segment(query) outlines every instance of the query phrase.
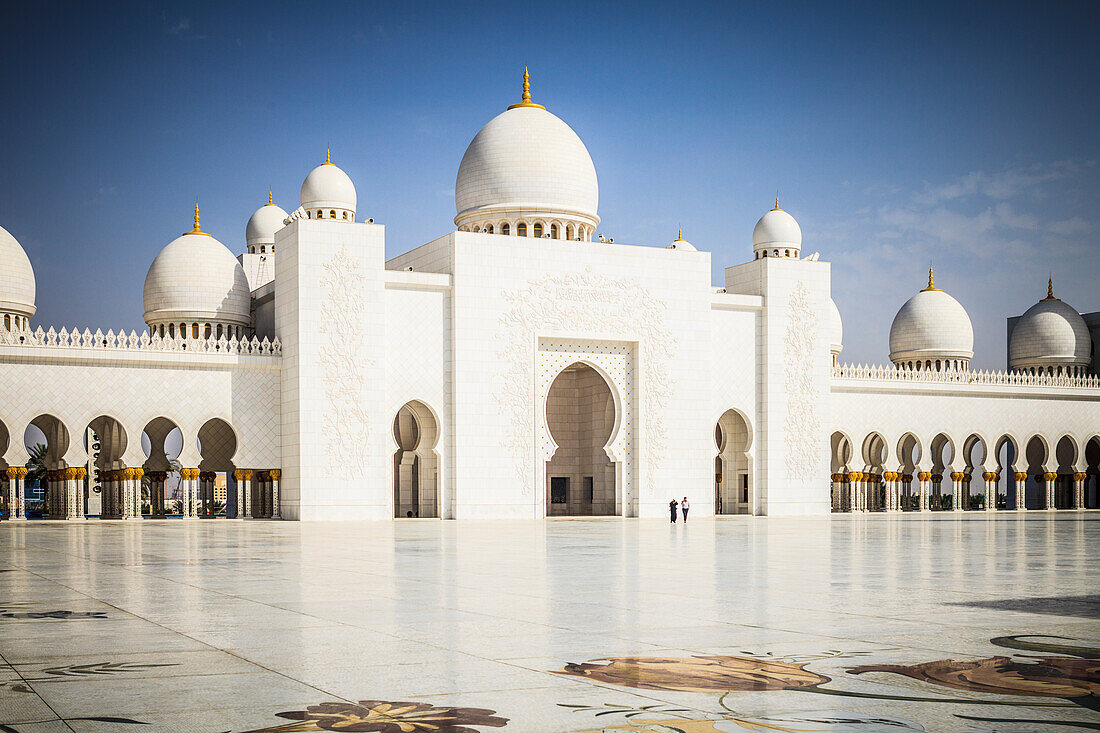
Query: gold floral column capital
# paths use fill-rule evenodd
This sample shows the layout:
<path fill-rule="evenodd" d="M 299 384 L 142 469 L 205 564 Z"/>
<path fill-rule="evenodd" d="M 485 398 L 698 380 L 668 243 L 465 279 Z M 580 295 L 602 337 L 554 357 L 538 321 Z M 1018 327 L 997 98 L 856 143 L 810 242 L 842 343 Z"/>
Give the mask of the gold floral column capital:
<path fill-rule="evenodd" d="M 82 467 L 78 467 L 73 469 L 76 473 L 75 480 L 84 480 L 87 476 L 87 470 Z"/>
<path fill-rule="evenodd" d="M 6 469 L 6 475 L 8 479 L 14 480 L 19 477 L 18 472 L 18 467 L 10 467 Z"/>
<path fill-rule="evenodd" d="M 251 480 L 254 474 L 254 471 L 250 469 L 245 469 L 241 471 L 245 480 Z"/>
<path fill-rule="evenodd" d="M 65 480 L 76 480 L 80 478 L 79 473 L 80 469 L 76 468 L 68 468 L 63 471 Z"/>
<path fill-rule="evenodd" d="M 1078 472 L 1072 475 L 1075 481 L 1084 481 L 1087 477 L 1087 473 L 1083 472 Z"/>
<path fill-rule="evenodd" d="M 932 474 L 930 472 L 922 471 L 917 473 L 918 480 L 923 482 L 931 479 Z"/>
<path fill-rule="evenodd" d="M 245 471 L 241 469 L 237 469 L 233 471 L 233 475 L 236 481 L 242 481 L 245 477 Z"/>
<path fill-rule="evenodd" d="M 269 471 L 270 478 L 275 481 L 279 481 L 281 477 L 281 469 L 273 469 Z"/>
<path fill-rule="evenodd" d="M 988 471 L 983 473 L 983 479 L 987 481 L 994 481 L 998 480 L 999 476 L 996 472 L 990 472 Z"/>
<path fill-rule="evenodd" d="M 1026 472 L 1017 472 L 1013 475 L 1016 481 L 1026 481 L 1027 477 Z"/>
<path fill-rule="evenodd" d="M 144 469 L 140 468 L 129 469 L 133 472 L 135 479 L 142 479 L 144 476 Z"/>

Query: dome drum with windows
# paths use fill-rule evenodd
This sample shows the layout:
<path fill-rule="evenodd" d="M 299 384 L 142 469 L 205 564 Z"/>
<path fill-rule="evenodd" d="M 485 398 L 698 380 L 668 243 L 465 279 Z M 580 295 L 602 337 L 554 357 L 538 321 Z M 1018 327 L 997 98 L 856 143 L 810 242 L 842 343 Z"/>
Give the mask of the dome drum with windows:
<path fill-rule="evenodd" d="M 528 73 L 525 68 L 522 99 L 488 123 L 477 133 L 464 154 L 458 171 L 455 192 L 457 214 L 454 221 L 460 231 L 589 242 L 598 223 L 598 182 L 593 162 L 583 142 L 567 124 L 531 99 Z"/>

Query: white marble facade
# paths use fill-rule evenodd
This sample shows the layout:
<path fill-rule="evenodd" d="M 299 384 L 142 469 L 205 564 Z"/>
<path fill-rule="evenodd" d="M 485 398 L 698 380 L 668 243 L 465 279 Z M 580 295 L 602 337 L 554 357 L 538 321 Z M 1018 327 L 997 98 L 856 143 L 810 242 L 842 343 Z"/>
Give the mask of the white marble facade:
<path fill-rule="evenodd" d="M 1009 325 L 1018 335 L 1010 350 L 1013 373 L 970 372 L 974 333 L 963 306 L 930 283 L 900 309 L 891 333 L 889 367 L 841 366 L 842 325 L 831 297 L 830 266 L 814 254 L 802 259 L 802 231 L 777 202 L 746 241 L 744 262 L 726 268 L 723 284 L 713 285 L 711 256 L 679 237 L 666 247 L 615 244 L 598 235 L 596 170 L 582 142 L 565 123 L 531 100 L 525 79 L 524 98 L 487 124 L 464 156 L 456 186 L 456 231 L 386 261 L 384 225 L 356 219 L 355 185 L 329 158 L 306 177 L 299 206 L 288 214 L 269 198 L 250 218 L 238 257 L 201 228 L 197 207 L 193 227 L 155 258 L 145 285 L 145 334 L 68 333 L 34 325 L 34 274 L 14 237 L 0 236 L 0 282 L 18 283 L 0 303 L 0 465 L 4 513 L 19 519 L 21 469 L 30 459 L 22 435 L 32 423 L 46 435 L 51 486 L 58 484 L 65 519 L 82 519 L 85 507 L 70 499 L 91 459 L 81 436 L 93 424 L 110 434 L 106 471 L 123 484 L 162 468 L 144 443 L 158 443 L 167 425 L 179 428 L 191 517 L 213 472 L 233 475 L 228 516 L 316 520 L 419 518 L 531 518 L 566 516 L 666 517 L 670 499 L 688 498 L 696 514 L 820 514 L 836 511 L 941 509 L 992 508 L 1084 508 L 1097 506 L 1100 453 L 1100 389 L 1093 350 L 1100 318 L 1082 315 L 1052 295 Z"/>

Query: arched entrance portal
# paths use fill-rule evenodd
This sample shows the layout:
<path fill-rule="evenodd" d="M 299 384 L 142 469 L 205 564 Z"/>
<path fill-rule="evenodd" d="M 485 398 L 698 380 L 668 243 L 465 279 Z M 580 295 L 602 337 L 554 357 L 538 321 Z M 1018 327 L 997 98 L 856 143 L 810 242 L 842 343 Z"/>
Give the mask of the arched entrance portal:
<path fill-rule="evenodd" d="M 714 462 L 715 483 L 716 489 L 715 514 L 752 514 L 752 499 L 751 460 L 748 452 L 751 442 L 752 434 L 744 417 L 737 411 L 730 409 L 721 416 L 715 428 L 715 440 L 718 452 Z"/>
<path fill-rule="evenodd" d="M 439 518 L 440 512 L 438 457 L 434 449 L 438 439 L 439 429 L 434 415 L 424 403 L 415 400 L 407 403 L 398 411 L 393 424 L 393 433 L 397 448 L 394 454 L 393 488 L 394 492 L 394 518 Z"/>
<path fill-rule="evenodd" d="M 618 514 L 616 465 L 609 459 L 605 449 L 612 437 L 616 421 L 616 406 L 610 387 L 601 374 L 588 365 L 578 362 L 564 369 L 554 380 L 547 395 L 546 410 L 547 426 L 557 448 L 546 465 L 546 516 L 605 516 Z"/>

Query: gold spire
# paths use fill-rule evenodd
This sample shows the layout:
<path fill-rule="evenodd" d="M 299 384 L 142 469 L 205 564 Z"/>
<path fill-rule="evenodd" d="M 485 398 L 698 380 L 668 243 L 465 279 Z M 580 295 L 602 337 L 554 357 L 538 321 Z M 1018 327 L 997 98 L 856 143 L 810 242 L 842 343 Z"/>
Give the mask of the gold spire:
<path fill-rule="evenodd" d="M 208 236 L 210 235 L 202 231 L 200 225 L 200 217 L 199 206 L 196 201 L 194 212 L 194 221 L 193 230 L 184 234 L 190 234 Z"/>
<path fill-rule="evenodd" d="M 270 189 L 269 192 L 269 196 L 268 205 L 273 205 L 273 193 Z"/>
<path fill-rule="evenodd" d="M 327 165 L 331 165 L 331 150 L 327 148 L 326 153 L 326 159 L 325 164 Z"/>
<path fill-rule="evenodd" d="M 678 235 L 676 240 L 674 241 L 685 241 L 682 236 L 682 227 L 678 229 Z"/>
<path fill-rule="evenodd" d="M 782 211 L 782 210 L 779 205 L 779 197 L 778 193 L 777 193 L 775 201 L 775 205 L 773 209 L 773 211 Z"/>
<path fill-rule="evenodd" d="M 928 286 L 921 292 L 928 291 L 936 291 L 940 289 L 934 286 L 934 275 L 933 268 L 930 264 L 929 270 L 928 281 Z"/>
<path fill-rule="evenodd" d="M 508 110 L 520 107 L 531 107 L 541 109 L 546 109 L 543 105 L 533 103 L 531 99 L 529 77 L 529 72 L 525 65 L 522 97 L 521 102 L 509 106 Z"/>
<path fill-rule="evenodd" d="M 1048 278 L 1048 290 L 1047 297 L 1042 300 L 1047 301 L 1061 300 L 1054 297 L 1053 292 L 1052 276 Z"/>

